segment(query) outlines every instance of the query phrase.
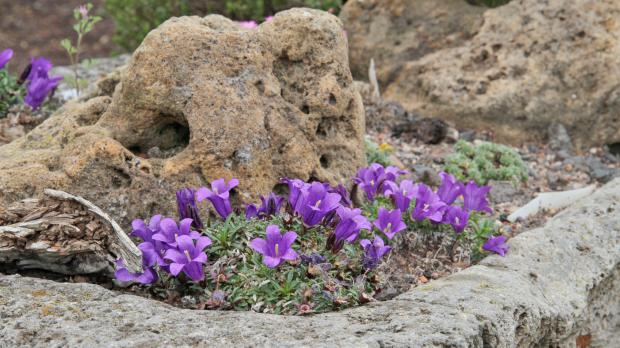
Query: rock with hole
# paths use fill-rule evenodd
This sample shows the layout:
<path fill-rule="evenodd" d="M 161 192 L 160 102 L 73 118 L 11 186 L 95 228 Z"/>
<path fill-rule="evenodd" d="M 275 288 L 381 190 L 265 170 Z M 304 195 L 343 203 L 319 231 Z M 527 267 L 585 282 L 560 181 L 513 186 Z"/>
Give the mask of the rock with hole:
<path fill-rule="evenodd" d="M 279 14 L 271 21 L 254 30 L 247 30 L 220 16 L 172 18 L 150 33 L 133 55 L 111 97 L 101 96 L 80 103 L 70 102 L 49 119 L 26 136 L 0 148 L 0 206 L 40 193 L 45 188 L 59 189 L 82 196 L 98 205 L 125 226 L 134 218 L 144 218 L 156 213 L 175 214 L 174 192 L 181 187 L 205 185 L 217 178 L 238 178 L 241 184 L 233 196 L 233 202 L 249 201 L 272 190 L 283 176 L 343 183 L 365 162 L 363 148 L 364 118 L 361 98 L 354 85 L 348 65 L 347 45 L 340 20 L 324 12 L 306 9 L 293 9 Z"/>

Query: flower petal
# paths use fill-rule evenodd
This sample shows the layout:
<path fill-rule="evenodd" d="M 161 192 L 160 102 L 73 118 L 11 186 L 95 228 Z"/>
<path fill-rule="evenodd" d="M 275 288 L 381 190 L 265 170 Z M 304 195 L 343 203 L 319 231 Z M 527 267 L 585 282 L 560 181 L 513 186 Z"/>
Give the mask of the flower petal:
<path fill-rule="evenodd" d="M 290 249 L 292 244 L 293 244 L 297 237 L 296 233 L 292 231 L 287 231 L 284 235 L 279 243 L 280 247 L 279 245 L 280 250 L 285 250 Z"/>
<path fill-rule="evenodd" d="M 279 227 L 276 225 L 269 225 L 266 229 L 266 240 L 268 244 L 272 245 L 280 242 L 282 238 Z"/>
<path fill-rule="evenodd" d="M 137 277 L 136 275 L 130 272 L 125 268 L 120 268 L 116 270 L 114 274 L 116 279 L 120 281 L 126 282 L 135 281 Z"/>
<path fill-rule="evenodd" d="M 363 240 L 359 240 L 361 241 L 359 242 L 362 247 L 362 248 L 366 249 L 367 247 L 371 245 L 371 244 L 370 240 L 366 239 L 361 239 Z"/>
<path fill-rule="evenodd" d="M 282 261 L 282 259 L 278 257 L 279 258 L 271 257 L 266 255 L 265 254 L 263 258 L 263 262 L 267 267 L 272 268 L 274 268 L 280 265 Z"/>
<path fill-rule="evenodd" d="M 256 251 L 264 255 L 269 255 L 270 251 L 268 247 L 267 241 L 261 238 L 254 238 L 250 243 L 251 248 Z"/>
<path fill-rule="evenodd" d="M 206 253 L 202 252 L 196 256 L 196 257 L 192 259 L 192 262 L 203 264 L 205 264 L 208 260 Z"/>
<path fill-rule="evenodd" d="M 151 284 L 155 282 L 158 278 L 158 276 L 154 269 L 150 267 L 146 269 L 145 268 L 144 273 L 143 273 L 139 276 L 136 279 L 136 281 L 142 284 Z"/>
<path fill-rule="evenodd" d="M 195 249 L 196 249 L 201 252 L 204 251 L 205 248 L 212 244 L 212 242 L 210 238 L 205 236 L 201 237 L 200 237 L 197 239 Z"/>
<path fill-rule="evenodd" d="M 239 180 L 235 178 L 231 178 L 231 179 L 228 183 L 228 190 L 230 190 L 238 186 L 239 182 Z"/>
<path fill-rule="evenodd" d="M 294 249 L 290 248 L 281 256 L 282 259 L 291 261 L 297 259 L 298 255 L 296 251 Z"/>
<path fill-rule="evenodd" d="M 170 260 L 178 264 L 184 264 L 188 262 L 187 258 L 183 253 L 176 249 L 169 249 L 165 252 L 164 257 L 164 259 Z"/>
<path fill-rule="evenodd" d="M 191 237 L 185 235 L 181 235 L 176 238 L 180 250 L 185 250 L 190 252 L 190 254 L 192 253 L 195 248 L 193 240 Z"/>
<path fill-rule="evenodd" d="M 183 264 L 175 263 L 171 263 L 170 266 L 170 272 L 173 276 L 177 276 L 183 269 L 185 265 Z"/>
<path fill-rule="evenodd" d="M 200 202 L 206 199 L 212 195 L 213 193 L 209 189 L 205 187 L 202 187 L 197 190 L 195 195 L 198 202 Z"/>
<path fill-rule="evenodd" d="M 186 264 L 183 270 L 185 274 L 189 276 L 192 280 L 197 282 L 202 280 L 204 279 L 204 275 L 201 263 L 193 262 L 189 262 L 191 263 Z"/>
<path fill-rule="evenodd" d="M 193 221 L 191 218 L 186 218 L 182 220 L 181 220 L 179 224 L 179 234 L 182 235 L 189 235 L 190 233 L 190 228 Z"/>
<path fill-rule="evenodd" d="M 160 223 L 160 227 L 163 232 L 170 236 L 174 236 L 175 234 L 179 234 L 178 226 L 174 220 L 170 218 L 164 218 Z"/>

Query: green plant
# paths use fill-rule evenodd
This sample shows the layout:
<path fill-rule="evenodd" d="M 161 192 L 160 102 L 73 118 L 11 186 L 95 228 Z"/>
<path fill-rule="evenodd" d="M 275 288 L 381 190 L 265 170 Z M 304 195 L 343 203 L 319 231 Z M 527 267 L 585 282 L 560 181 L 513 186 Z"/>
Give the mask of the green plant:
<path fill-rule="evenodd" d="M 148 33 L 166 20 L 173 16 L 178 16 L 188 14 L 188 0 L 106 0 L 106 10 L 115 22 L 116 30 L 113 40 L 117 44 L 124 49 L 131 51 L 137 47 Z"/>
<path fill-rule="evenodd" d="M 365 148 L 366 158 L 368 163 L 378 163 L 384 166 L 392 165 L 390 160 L 389 155 L 393 152 L 393 148 L 389 145 L 385 143 L 379 145 L 374 142 L 371 139 L 367 138 L 365 140 Z"/>
<path fill-rule="evenodd" d="M 320 9 L 327 11 L 338 12 L 343 4 L 343 0 L 227 0 L 225 10 L 227 11 L 223 14 L 231 18 L 242 20 L 249 19 L 253 19 L 259 21 L 263 20 L 266 16 L 276 14 L 274 13 L 294 7 L 306 7 Z"/>
<path fill-rule="evenodd" d="M 279 11 L 293 7 L 304 7 L 315 8 L 325 10 L 337 10 L 344 5 L 342 0 L 272 0 L 266 2 L 269 2 L 274 10 Z"/>
<path fill-rule="evenodd" d="M 23 95 L 25 94 L 25 87 L 23 84 L 19 84 L 16 78 L 9 73 L 7 69 L 0 69 L 0 118 L 5 117 L 8 112 L 10 107 L 17 104 L 21 103 L 23 99 Z"/>
<path fill-rule="evenodd" d="M 91 3 L 76 8 L 73 13 L 76 22 L 73 26 L 74 31 L 77 33 L 77 38 L 74 46 L 69 38 L 63 39 L 60 43 L 61 45 L 66 51 L 69 56 L 74 74 L 72 78 L 65 76 L 65 78 L 76 90 L 78 97 L 80 93 L 80 87 L 85 85 L 86 81 L 81 80 L 79 77 L 78 67 L 80 55 L 81 44 L 83 37 L 93 29 L 95 24 L 101 20 L 101 17 L 89 15 L 89 11 L 94 7 Z"/>
<path fill-rule="evenodd" d="M 504 145 L 488 142 L 484 142 L 475 146 L 470 143 L 460 140 L 454 146 L 455 153 L 446 157 L 445 171 L 454 175 L 460 180 L 472 180 L 481 185 L 487 184 L 489 180 L 507 180 L 512 181 L 515 185 L 528 179 L 527 169 L 519 154 L 513 149 Z"/>
<path fill-rule="evenodd" d="M 465 231 L 467 232 L 457 236 L 457 238 L 461 243 L 469 245 L 471 252 L 471 258 L 472 262 L 476 262 L 488 255 L 487 251 L 483 250 L 483 245 L 489 238 L 500 234 L 495 221 L 487 218 L 479 213 L 475 213 L 470 215 L 470 228 Z"/>
<path fill-rule="evenodd" d="M 137 47 L 148 33 L 170 17 L 192 14 L 201 16 L 211 13 L 218 13 L 235 20 L 250 20 L 263 21 L 265 17 L 272 15 L 280 11 L 294 7 L 306 7 L 329 10 L 336 14 L 343 4 L 343 0 L 228 0 L 217 3 L 208 2 L 204 4 L 190 0 L 107 0 L 106 5 L 107 11 L 116 24 L 116 32 L 114 36 L 114 42 L 124 49 L 131 51 Z"/>

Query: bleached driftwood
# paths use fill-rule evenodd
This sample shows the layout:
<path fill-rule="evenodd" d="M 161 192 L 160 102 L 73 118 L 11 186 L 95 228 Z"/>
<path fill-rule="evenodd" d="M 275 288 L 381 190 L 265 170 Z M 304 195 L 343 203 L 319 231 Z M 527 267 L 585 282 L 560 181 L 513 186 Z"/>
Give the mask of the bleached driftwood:
<path fill-rule="evenodd" d="M 141 270 L 141 253 L 117 223 L 98 207 L 85 199 L 62 191 L 47 189 L 43 199 L 28 199 L 17 202 L 6 208 L 0 208 L 0 266 L 22 269 L 42 269 L 65 274 L 83 274 L 112 271 L 112 262 L 120 256 L 130 270 L 137 271 Z"/>
<path fill-rule="evenodd" d="M 530 216 L 534 215 L 546 209 L 562 209 L 583 198 L 593 193 L 595 189 L 595 185 L 591 185 L 586 187 L 578 189 L 566 191 L 540 193 L 538 196 L 519 209 L 508 216 L 507 221 L 514 222 L 520 219 L 526 219 Z"/>
<path fill-rule="evenodd" d="M 369 77 L 369 82 L 373 89 L 372 94 L 373 98 L 376 100 L 380 99 L 381 96 L 379 84 L 376 75 L 376 71 L 374 59 L 370 59 L 369 73 L 368 71 Z"/>

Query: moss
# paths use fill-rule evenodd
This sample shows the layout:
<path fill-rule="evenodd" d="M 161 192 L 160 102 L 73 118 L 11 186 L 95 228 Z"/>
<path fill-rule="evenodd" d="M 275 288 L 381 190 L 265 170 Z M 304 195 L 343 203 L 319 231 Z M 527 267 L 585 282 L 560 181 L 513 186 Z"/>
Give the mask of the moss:
<path fill-rule="evenodd" d="M 485 185 L 491 180 L 502 180 L 511 181 L 516 185 L 522 182 L 526 182 L 528 178 L 527 169 L 519 154 L 513 149 L 504 145 L 488 142 L 484 142 L 475 146 L 472 144 L 461 140 L 454 145 L 455 153 L 446 158 L 445 167 L 445 171 L 454 175 L 460 180 L 465 181 L 473 180 L 480 185 Z"/>

